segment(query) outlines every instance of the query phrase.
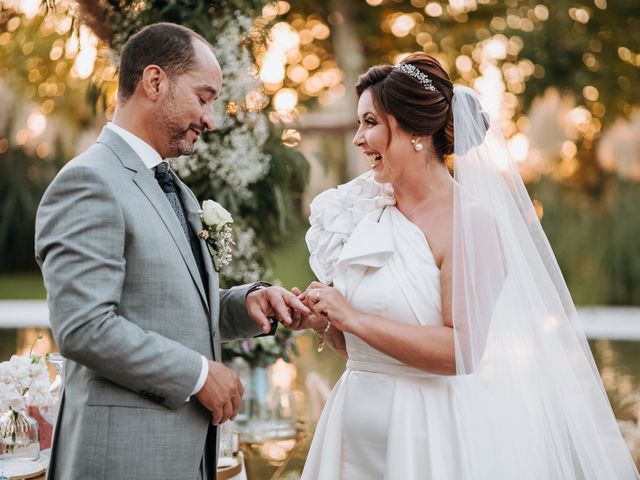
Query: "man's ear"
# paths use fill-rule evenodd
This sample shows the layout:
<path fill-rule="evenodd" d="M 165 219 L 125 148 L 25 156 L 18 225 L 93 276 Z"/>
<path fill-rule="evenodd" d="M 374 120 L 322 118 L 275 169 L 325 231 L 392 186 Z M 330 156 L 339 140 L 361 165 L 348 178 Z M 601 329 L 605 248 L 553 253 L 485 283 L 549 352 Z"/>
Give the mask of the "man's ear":
<path fill-rule="evenodd" d="M 165 94 L 168 89 L 169 80 L 164 70 L 160 67 L 156 65 L 149 65 L 144 69 L 140 83 L 140 86 L 145 95 L 150 101 L 155 102 Z"/>

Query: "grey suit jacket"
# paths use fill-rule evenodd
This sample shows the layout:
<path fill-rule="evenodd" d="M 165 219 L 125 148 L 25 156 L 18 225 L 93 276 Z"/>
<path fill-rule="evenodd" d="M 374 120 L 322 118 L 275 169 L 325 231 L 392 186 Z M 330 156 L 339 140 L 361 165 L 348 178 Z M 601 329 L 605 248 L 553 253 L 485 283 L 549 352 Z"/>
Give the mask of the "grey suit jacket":
<path fill-rule="evenodd" d="M 120 136 L 106 128 L 91 148 L 67 164 L 48 187 L 38 209 L 36 223 L 36 257 L 44 276 L 53 333 L 62 354 L 66 357 L 65 389 L 54 437 L 49 479 L 137 479 L 197 479 L 202 455 L 216 455 L 215 451 L 204 452 L 210 415 L 195 398 L 185 403 L 201 372 L 201 355 L 220 360 L 220 340 L 261 334 L 260 328 L 247 317 L 244 300 L 250 285 L 221 290 L 204 241 L 200 240 L 209 286 L 208 297 L 187 239 L 169 203 L 150 170 Z M 189 223 L 196 232 L 202 230 L 197 201 L 192 192 L 176 176 L 176 182 Z"/>

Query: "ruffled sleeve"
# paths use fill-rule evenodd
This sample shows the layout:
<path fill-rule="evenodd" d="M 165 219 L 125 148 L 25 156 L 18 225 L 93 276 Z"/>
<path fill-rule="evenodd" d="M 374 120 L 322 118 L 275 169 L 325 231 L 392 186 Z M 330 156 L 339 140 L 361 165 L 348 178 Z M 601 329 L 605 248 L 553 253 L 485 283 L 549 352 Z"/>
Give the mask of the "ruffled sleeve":
<path fill-rule="evenodd" d="M 378 216 L 386 206 L 395 204 L 395 199 L 391 185 L 378 183 L 373 179 L 373 175 L 370 171 L 345 184 L 323 192 L 314 199 L 310 206 L 311 213 L 309 219 L 311 226 L 306 235 L 306 240 L 310 253 L 310 266 L 320 281 L 327 284 L 333 283 L 335 267 L 340 259 L 344 247 L 356 227 L 364 218 L 377 212 Z"/>

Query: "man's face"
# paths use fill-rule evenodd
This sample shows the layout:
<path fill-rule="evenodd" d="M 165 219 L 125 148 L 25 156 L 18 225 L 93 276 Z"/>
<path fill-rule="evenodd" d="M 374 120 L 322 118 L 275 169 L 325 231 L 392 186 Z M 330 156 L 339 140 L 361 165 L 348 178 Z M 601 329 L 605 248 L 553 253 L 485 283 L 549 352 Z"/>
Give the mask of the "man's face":
<path fill-rule="evenodd" d="M 220 92 L 222 85 L 222 72 L 215 56 L 208 46 L 199 40 L 194 39 L 193 44 L 195 52 L 195 65 L 190 71 L 169 78 L 169 90 L 159 106 L 158 119 L 163 139 L 159 142 L 163 147 L 162 157 L 174 157 L 191 154 L 200 135 L 206 130 L 212 130 L 214 126 L 214 103 Z"/>

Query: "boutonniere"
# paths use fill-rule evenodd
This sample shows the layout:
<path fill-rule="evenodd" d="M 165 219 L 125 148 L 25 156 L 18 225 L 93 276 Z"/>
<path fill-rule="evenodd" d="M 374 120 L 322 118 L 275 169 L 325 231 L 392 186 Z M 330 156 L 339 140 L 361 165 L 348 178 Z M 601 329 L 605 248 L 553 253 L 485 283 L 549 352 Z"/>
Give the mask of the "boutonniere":
<path fill-rule="evenodd" d="M 197 234 L 206 242 L 210 254 L 212 258 L 215 270 L 219 271 L 220 267 L 228 265 L 231 261 L 232 257 L 232 248 L 235 244 L 233 237 L 231 226 L 233 222 L 231 214 L 218 203 L 212 200 L 207 200 L 202 203 L 202 208 L 199 212 L 202 221 L 205 228 Z"/>

